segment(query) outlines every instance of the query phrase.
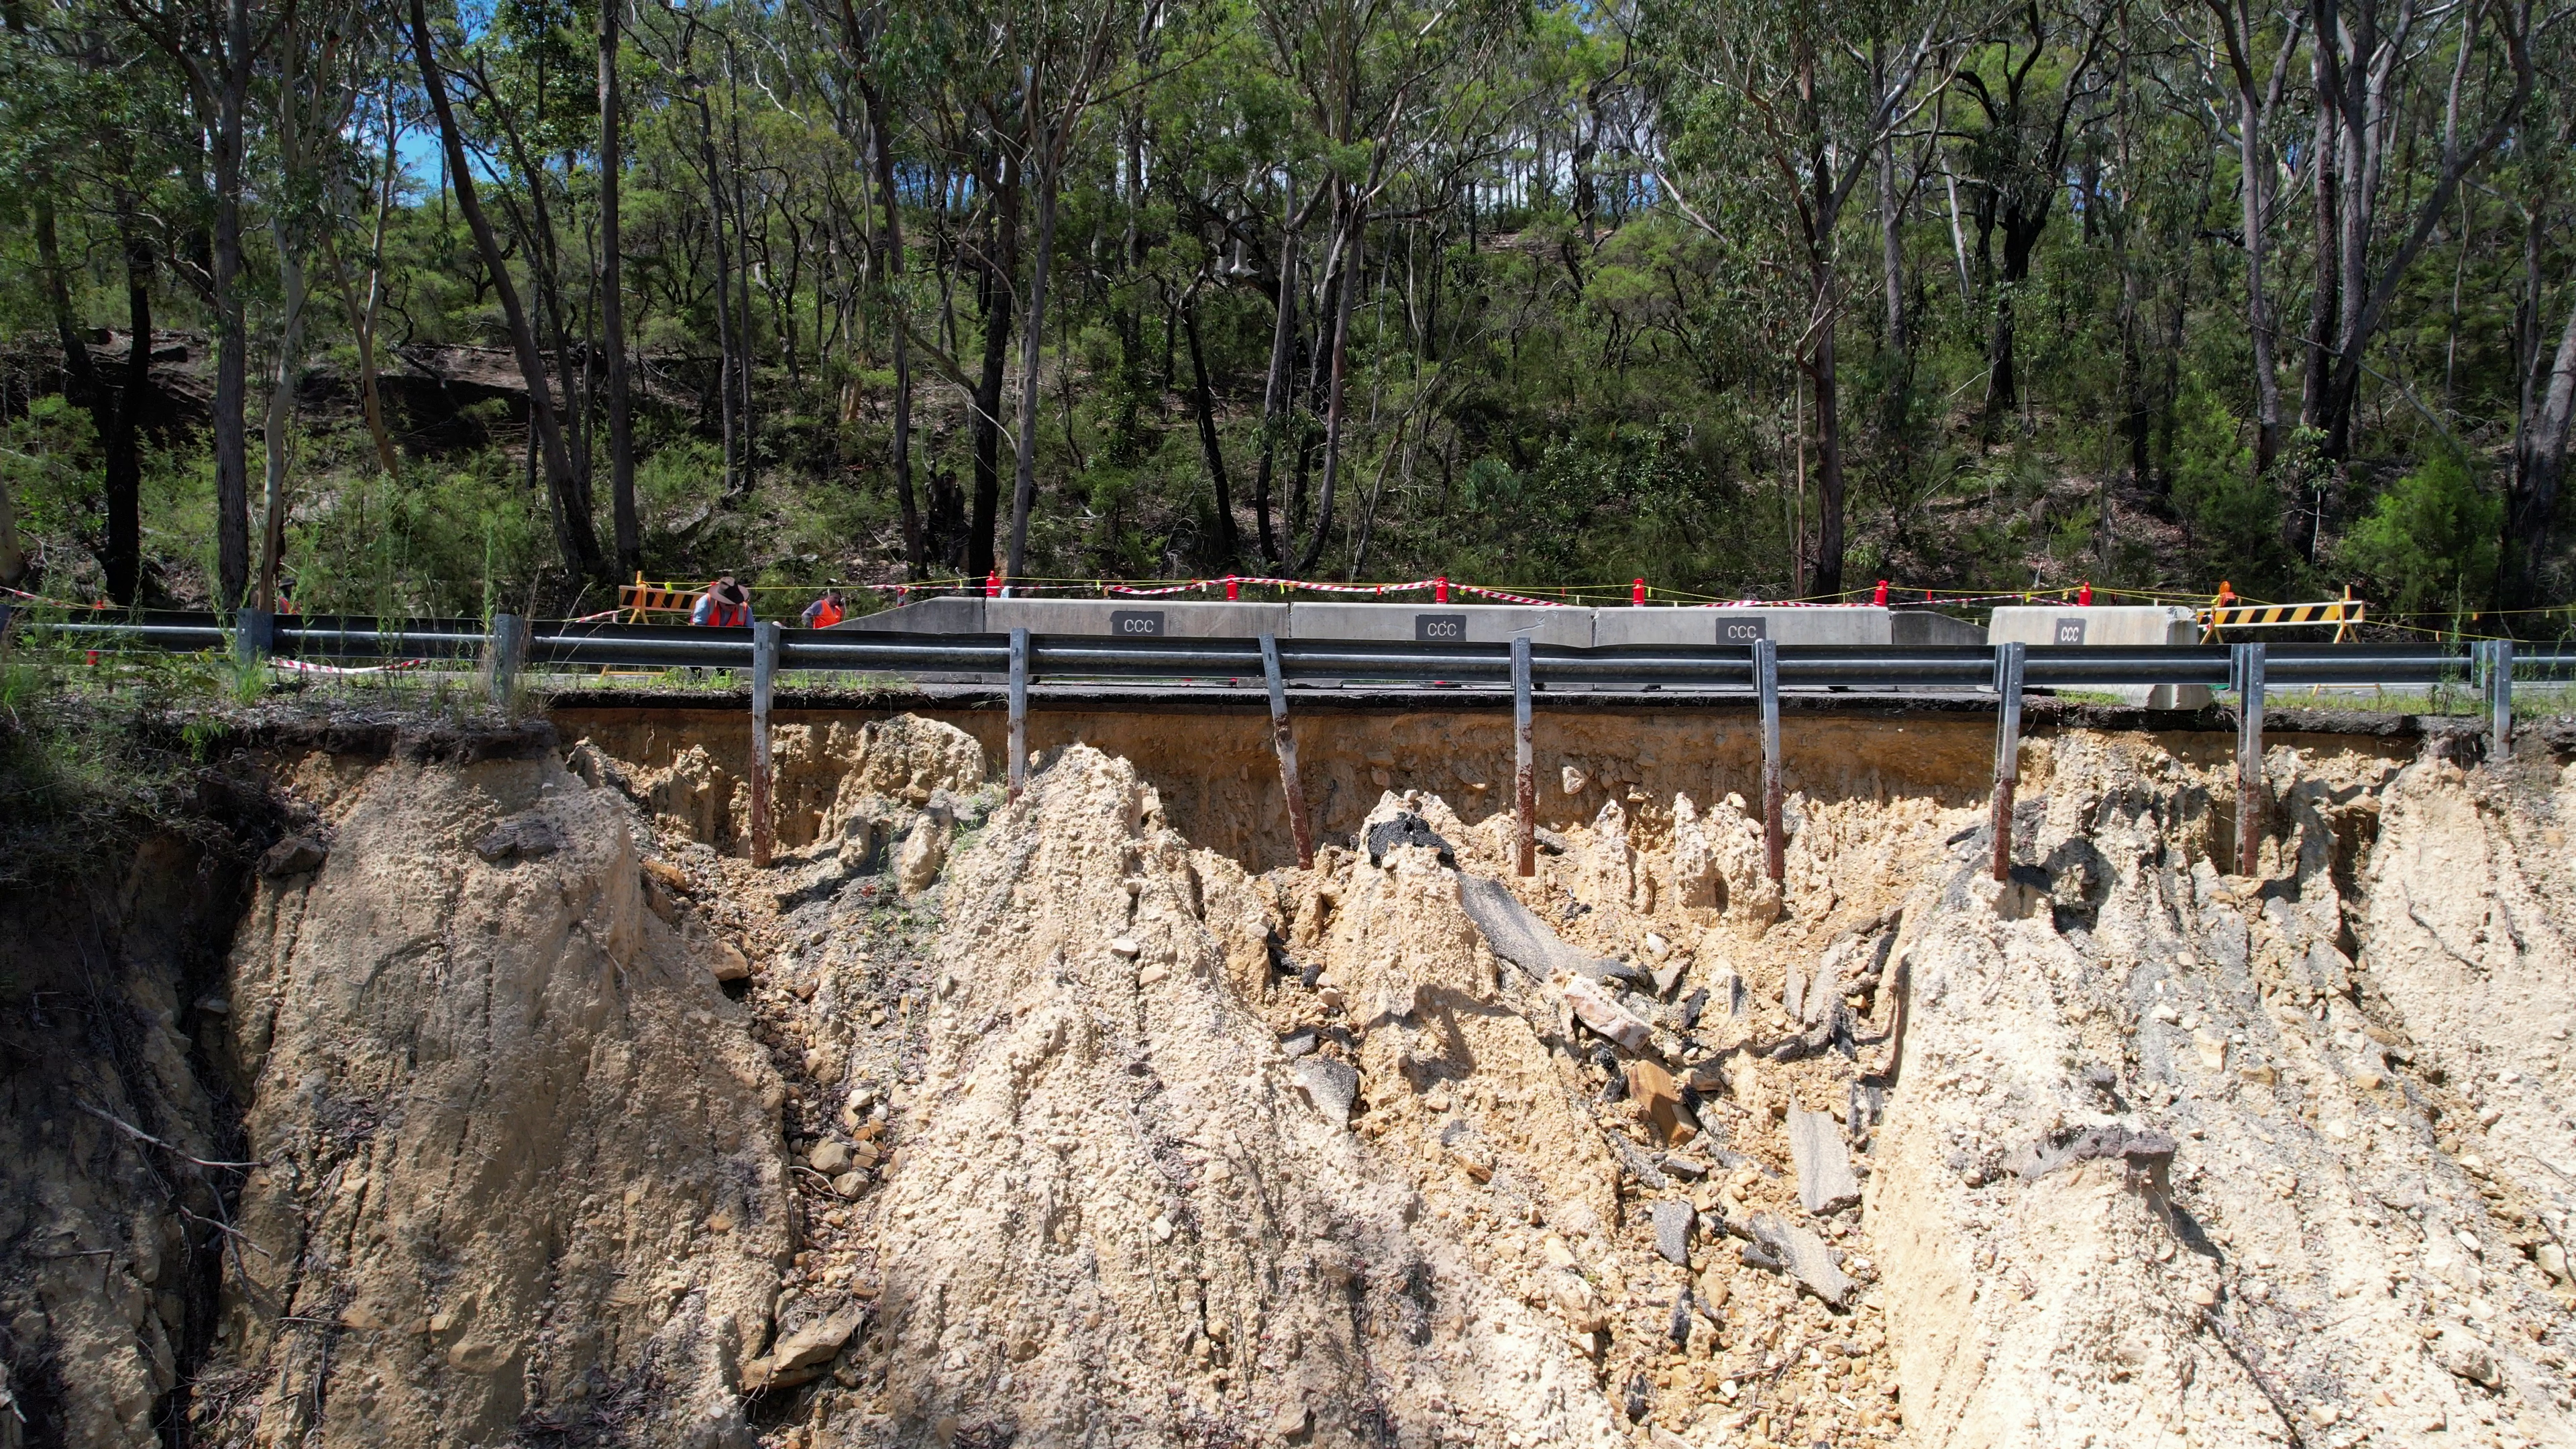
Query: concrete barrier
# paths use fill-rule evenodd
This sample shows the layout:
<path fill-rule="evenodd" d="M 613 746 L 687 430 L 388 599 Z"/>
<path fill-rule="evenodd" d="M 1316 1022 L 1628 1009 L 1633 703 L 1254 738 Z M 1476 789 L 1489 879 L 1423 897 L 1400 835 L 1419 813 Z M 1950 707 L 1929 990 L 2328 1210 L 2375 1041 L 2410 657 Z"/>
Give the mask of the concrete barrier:
<path fill-rule="evenodd" d="M 2193 611 L 2179 606 L 2011 606 L 1994 609 L 1986 632 L 1989 643 L 2019 642 L 2030 645 L 2101 646 L 2143 646 L 2197 643 L 2198 629 Z M 2197 709 L 2210 703 L 2211 689 L 2199 685 L 2119 686 L 2107 689 L 2127 703 L 2153 708 Z"/>
<path fill-rule="evenodd" d="M 1594 611 L 1586 608 L 1418 603 L 1349 603 L 1300 601 L 1290 605 L 1290 635 L 1300 639 L 1398 640 L 1426 642 L 1504 643 L 1524 633 L 1536 644 L 1588 647 L 1593 644 Z"/>
<path fill-rule="evenodd" d="M 1705 608 L 1703 607 L 1606 607 L 1595 610 L 1591 642 L 1596 646 L 1750 644 L 1759 639 L 1790 645 L 1886 645 L 1891 643 L 1890 611 L 1876 606 L 1812 608 L 1778 607 Z"/>
<path fill-rule="evenodd" d="M 1128 638 L 1184 637 L 1203 638 L 1249 638 L 1264 633 L 1286 635 L 1290 630 L 1291 605 L 1282 603 L 1208 601 L 1039 599 L 994 599 L 983 602 L 983 627 L 991 632 L 1025 627 L 1035 634 L 1094 635 Z"/>

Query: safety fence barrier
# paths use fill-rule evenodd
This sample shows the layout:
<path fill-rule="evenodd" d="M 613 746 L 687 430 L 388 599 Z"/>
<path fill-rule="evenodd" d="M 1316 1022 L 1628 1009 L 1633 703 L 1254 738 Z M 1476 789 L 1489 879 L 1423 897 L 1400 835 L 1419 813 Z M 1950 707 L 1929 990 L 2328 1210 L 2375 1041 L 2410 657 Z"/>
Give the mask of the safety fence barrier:
<path fill-rule="evenodd" d="M 2511 641 L 2481 641 L 2468 650 L 2412 643 L 2144 645 L 1783 645 L 1765 638 L 1738 645 L 1557 646 L 1534 643 L 1525 635 L 1494 643 L 1258 638 L 1137 638 L 1009 633 L 945 634 L 786 629 L 769 621 L 735 629 L 525 619 L 388 621 L 344 616 L 278 616 L 244 610 L 229 624 L 209 614 L 142 613 L 111 619 L 86 611 L 61 621 L 29 617 L 26 632 L 58 634 L 91 651 L 223 652 L 307 671 L 369 672 L 442 660 L 474 662 L 498 703 L 511 700 L 522 672 L 541 666 L 731 670 L 749 675 L 755 728 L 752 785 L 753 860 L 769 859 L 768 716 L 779 671 L 987 676 L 1006 682 L 1010 715 L 1009 787 L 1015 799 L 1024 785 L 1029 687 L 1050 681 L 1263 680 L 1300 864 L 1313 856 L 1284 691 L 1287 684 L 1355 681 L 1496 687 L 1513 693 L 1521 873 L 1533 871 L 1529 842 L 1535 823 L 1532 693 L 1553 686 L 1751 691 L 1762 717 L 1767 866 L 1776 880 L 1783 870 L 1780 693 L 1788 688 L 1991 694 L 1998 699 L 1992 871 L 2008 879 L 2023 691 L 2193 684 L 2231 692 L 2238 721 L 2238 871 L 2253 873 L 2262 811 L 2262 720 L 2266 690 L 2283 687 L 2475 685 L 2490 716 L 2490 752 L 2500 756 L 2509 743 L 2514 678 L 2576 679 L 2576 648 L 2517 652 Z M 0 640 L 6 640 L 11 611 L 0 606 Z"/>

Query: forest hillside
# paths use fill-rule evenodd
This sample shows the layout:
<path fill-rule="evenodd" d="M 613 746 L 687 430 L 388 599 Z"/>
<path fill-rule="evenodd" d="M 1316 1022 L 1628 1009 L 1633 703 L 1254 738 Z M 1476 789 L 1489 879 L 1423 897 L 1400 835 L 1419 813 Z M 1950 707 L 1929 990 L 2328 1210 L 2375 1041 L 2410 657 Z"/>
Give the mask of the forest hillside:
<path fill-rule="evenodd" d="M 636 574 L 686 583 L 736 569 L 783 600 L 834 582 L 883 603 L 897 587 L 1000 575 L 1026 589 L 1241 575 L 1371 583 L 1441 576 L 1525 593 L 1834 599 L 1892 582 L 1902 600 L 2065 588 L 2291 599 L 2357 591 L 2392 626 L 2556 635 L 2572 578 L 2556 521 L 2576 391 L 2567 19 L 2520 0 L 2216 0 L 2164 8 L 2107 0 L 1631 0 L 1564 6 L 1529 0 L 800 0 L 776 5 L 620 0 L 10 0 L 0 29 L 0 584 L 53 600 L 453 614 L 600 609 Z"/>

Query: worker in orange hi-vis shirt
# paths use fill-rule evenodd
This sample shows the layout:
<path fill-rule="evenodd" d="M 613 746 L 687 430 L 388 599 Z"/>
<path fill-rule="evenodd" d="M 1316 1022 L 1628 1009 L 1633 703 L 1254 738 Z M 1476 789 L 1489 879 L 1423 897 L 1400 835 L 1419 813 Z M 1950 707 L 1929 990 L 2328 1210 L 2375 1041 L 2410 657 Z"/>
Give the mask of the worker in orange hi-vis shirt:
<path fill-rule="evenodd" d="M 844 620 L 846 613 L 843 598 L 837 590 L 828 590 L 803 611 L 803 625 L 810 629 L 821 629 L 833 627 Z"/>
<path fill-rule="evenodd" d="M 752 621 L 749 591 L 727 572 L 710 585 L 694 607 L 691 621 L 693 625 L 719 627 L 747 627 Z"/>

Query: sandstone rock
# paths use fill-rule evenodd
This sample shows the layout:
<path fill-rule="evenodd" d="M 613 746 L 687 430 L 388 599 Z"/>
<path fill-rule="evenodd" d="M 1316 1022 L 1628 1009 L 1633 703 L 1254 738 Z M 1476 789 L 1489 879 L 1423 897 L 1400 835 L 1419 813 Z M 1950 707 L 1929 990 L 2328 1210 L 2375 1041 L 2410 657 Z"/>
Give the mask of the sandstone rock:
<path fill-rule="evenodd" d="M 906 895 L 917 894 L 932 884 L 945 864 L 951 831 L 926 815 L 905 836 L 896 854 L 895 873 L 898 889 Z"/>
<path fill-rule="evenodd" d="M 851 1170 L 832 1179 L 832 1190 L 840 1197 L 846 1199 L 856 1198 L 866 1187 L 868 1179 L 863 1172 Z"/>
<path fill-rule="evenodd" d="M 563 849 L 564 840 L 557 826 L 544 815 L 531 813 L 502 821 L 475 843 L 474 852 L 488 863 L 498 864 L 512 860 L 545 858 Z"/>
<path fill-rule="evenodd" d="M 1660 1142 L 1672 1146 L 1696 1134 L 1698 1125 L 1684 1104 L 1672 1075 L 1660 1065 L 1642 1059 L 1628 1062 L 1623 1068 L 1630 1099 L 1637 1103 Z"/>
<path fill-rule="evenodd" d="M 815 1146 L 808 1155 L 808 1166 L 827 1177 L 835 1176 L 847 1170 L 852 1160 L 852 1154 L 848 1145 L 833 1139 L 826 1139 Z"/>
<path fill-rule="evenodd" d="M 781 1336 L 766 1355 L 746 1362 L 741 1369 L 741 1386 L 747 1394 L 793 1386 L 820 1376 L 828 1364 L 864 1321 L 866 1308 L 852 1303 Z"/>
<path fill-rule="evenodd" d="M 1155 985 L 1168 978 L 1171 972 L 1161 963 L 1145 966 L 1138 974 L 1139 985 L 1148 986 Z"/>
<path fill-rule="evenodd" d="M 1122 957 L 1133 958 L 1140 954 L 1141 946 L 1133 937 L 1120 936 L 1110 940 L 1109 947 L 1111 952 Z"/>
<path fill-rule="evenodd" d="M 725 982 L 747 979 L 751 974 L 751 963 L 745 954 L 731 942 L 719 937 L 711 939 L 709 968 L 715 980 Z"/>
<path fill-rule="evenodd" d="M 1642 1053 L 1650 1050 L 1652 1035 L 1649 1025 L 1625 1010 L 1589 979 L 1581 976 L 1564 976 L 1554 983 L 1577 1017 L 1588 1027 L 1630 1053 Z"/>
<path fill-rule="evenodd" d="M 272 846 L 261 856 L 258 867 L 261 875 L 274 879 L 287 877 L 319 869 L 327 859 L 328 847 L 320 838 L 312 835 L 299 835 L 282 840 Z"/>

